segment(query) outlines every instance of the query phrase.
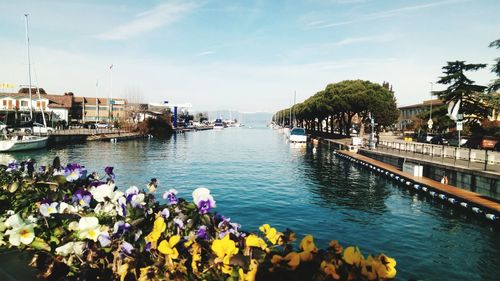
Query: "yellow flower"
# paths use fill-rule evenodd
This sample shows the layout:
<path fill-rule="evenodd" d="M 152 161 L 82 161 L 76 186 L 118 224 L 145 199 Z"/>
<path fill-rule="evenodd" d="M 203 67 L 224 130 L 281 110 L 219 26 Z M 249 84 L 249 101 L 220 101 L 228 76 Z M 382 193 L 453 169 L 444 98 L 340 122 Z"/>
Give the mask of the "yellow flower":
<path fill-rule="evenodd" d="M 271 228 L 269 224 L 263 224 L 259 229 L 265 234 L 267 239 L 273 244 L 276 245 L 276 244 L 280 245 L 283 244 L 283 240 L 282 239 L 283 233 L 277 231 L 276 228 Z"/>
<path fill-rule="evenodd" d="M 380 263 L 374 259 L 373 258 L 370 254 L 366 260 L 362 262 L 361 274 L 365 276 L 369 280 L 376 280 L 377 278 L 376 268 L 378 267 Z"/>
<path fill-rule="evenodd" d="M 170 238 L 168 242 L 165 240 L 161 241 L 158 247 L 158 251 L 163 254 L 169 256 L 169 258 L 173 259 L 177 259 L 178 257 L 178 252 L 175 246 L 180 240 L 180 236 L 179 235 L 175 235 L 171 237 Z"/>
<path fill-rule="evenodd" d="M 331 263 L 327 263 L 326 261 L 322 261 L 321 265 L 320 266 L 324 273 L 328 276 L 335 280 L 341 279 L 339 278 L 341 277 L 337 274 L 335 265 L 334 265 Z"/>
<path fill-rule="evenodd" d="M 388 257 L 383 254 L 381 254 L 379 258 L 380 265 L 375 268 L 375 269 L 379 277 L 382 278 L 388 279 L 393 278 L 396 276 L 396 268 L 395 270 L 396 263 L 395 259 Z"/>
<path fill-rule="evenodd" d="M 276 265 L 280 265 L 284 260 L 286 262 L 286 266 L 291 269 L 294 270 L 297 268 L 300 263 L 301 259 L 300 254 L 299 254 L 295 252 L 291 252 L 284 257 L 282 257 L 278 255 L 274 255 L 271 259 L 271 263 Z"/>
<path fill-rule="evenodd" d="M 120 265 L 117 271 L 117 273 L 120 277 L 120 281 L 124 281 L 128 272 L 129 264 L 127 263 Z"/>
<path fill-rule="evenodd" d="M 138 280 L 139 281 L 155 281 L 160 280 L 155 276 L 156 274 L 153 266 L 148 266 L 140 269 L 140 276 Z"/>
<path fill-rule="evenodd" d="M 300 249 L 301 249 L 306 252 L 315 253 L 316 253 L 318 249 L 317 249 L 315 245 L 313 236 L 311 235 L 306 235 L 302 240 L 300 244 Z"/>
<path fill-rule="evenodd" d="M 245 240 L 245 243 L 247 247 L 256 247 L 266 251 L 268 250 L 268 247 L 265 241 L 261 238 L 254 234 L 250 234 Z"/>
<path fill-rule="evenodd" d="M 202 261 L 201 260 L 201 247 L 198 243 L 194 243 L 190 249 L 190 252 L 192 256 L 192 261 L 191 266 L 194 272 L 197 273 L 198 273 L 198 262 Z"/>
<path fill-rule="evenodd" d="M 331 240 L 329 244 L 329 248 L 333 250 L 335 254 L 341 254 L 343 250 L 343 248 L 339 243 L 337 240 Z"/>
<path fill-rule="evenodd" d="M 222 271 L 227 274 L 231 274 L 232 270 L 230 263 L 230 261 L 233 255 L 237 254 L 239 250 L 236 246 L 235 242 L 230 239 L 230 235 L 226 235 L 223 239 L 218 239 L 214 240 L 211 247 L 214 252 L 217 256 L 216 262 L 218 261 L 223 263 Z"/>
<path fill-rule="evenodd" d="M 351 265 L 355 265 L 359 266 L 361 262 L 363 259 L 363 257 L 360 252 L 358 247 L 350 246 L 345 249 L 343 255 L 343 259 L 346 263 Z"/>
<path fill-rule="evenodd" d="M 158 241 L 158 240 L 163 232 L 165 231 L 166 227 L 165 221 L 164 220 L 162 216 L 158 216 L 155 221 L 151 233 L 145 237 L 145 239 L 147 242 L 151 242 L 154 249 L 154 242 Z"/>
<path fill-rule="evenodd" d="M 238 270 L 239 276 L 239 281 L 255 281 L 255 279 L 258 267 L 258 263 L 257 260 L 253 259 L 250 262 L 249 271 L 245 274 L 242 268 L 239 268 L 239 272 Z"/>

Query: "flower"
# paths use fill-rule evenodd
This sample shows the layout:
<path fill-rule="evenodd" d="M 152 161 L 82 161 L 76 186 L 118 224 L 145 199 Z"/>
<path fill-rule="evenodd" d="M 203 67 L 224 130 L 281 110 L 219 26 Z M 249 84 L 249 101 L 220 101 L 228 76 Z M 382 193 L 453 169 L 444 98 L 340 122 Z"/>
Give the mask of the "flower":
<path fill-rule="evenodd" d="M 196 231 L 196 238 L 199 239 L 208 240 L 209 238 L 207 231 L 207 227 L 205 225 L 201 225 Z"/>
<path fill-rule="evenodd" d="M 184 228 L 184 224 L 183 220 L 178 217 L 177 217 L 173 219 L 174 223 L 178 228 L 182 229 Z"/>
<path fill-rule="evenodd" d="M 343 255 L 343 259 L 347 264 L 359 266 L 362 260 L 363 260 L 363 256 L 362 256 L 360 251 L 358 247 L 350 246 L 345 249 Z"/>
<path fill-rule="evenodd" d="M 57 208 L 59 204 L 60 203 L 54 202 L 50 204 L 46 203 L 41 204 L 39 208 L 39 212 L 45 217 L 49 217 L 51 214 L 58 213 Z"/>
<path fill-rule="evenodd" d="M 25 224 L 23 223 L 17 227 L 10 229 L 5 232 L 6 235 L 9 235 L 9 243 L 14 246 L 18 246 L 22 243 L 26 245 L 28 245 L 32 243 L 35 237 L 34 232 L 34 224 Z"/>
<path fill-rule="evenodd" d="M 192 195 L 193 197 L 193 202 L 195 203 L 198 208 L 200 214 L 204 214 L 208 213 L 211 209 L 216 207 L 216 203 L 212 196 L 211 197 L 210 192 L 207 188 L 201 187 L 193 191 Z"/>
<path fill-rule="evenodd" d="M 7 166 L 7 167 L 6 171 L 8 172 L 17 171 L 20 167 L 19 163 L 14 159 L 12 160 L 10 160 Z"/>
<path fill-rule="evenodd" d="M 211 248 L 217 257 L 216 262 L 221 262 L 222 260 L 223 265 L 222 270 L 224 273 L 229 274 L 232 272 L 232 267 L 230 263 L 232 256 L 237 254 L 239 250 L 236 246 L 235 242 L 230 239 L 230 235 L 226 235 L 223 239 L 217 239 L 213 241 Z"/>
<path fill-rule="evenodd" d="M 77 204 L 83 207 L 88 207 L 90 203 L 92 196 L 93 195 L 89 192 L 83 189 L 78 189 L 73 195 L 72 202 Z"/>
<path fill-rule="evenodd" d="M 121 247 L 121 251 L 122 253 L 127 255 L 131 255 L 133 250 L 134 250 L 133 246 L 129 243 L 125 241 L 123 241 Z"/>
<path fill-rule="evenodd" d="M 59 204 L 58 213 L 75 213 L 77 212 L 77 208 L 64 202 L 60 202 Z"/>
<path fill-rule="evenodd" d="M 91 187 L 90 192 L 95 200 L 98 202 L 103 202 L 107 199 L 105 198 L 110 198 L 113 196 L 114 190 L 114 184 L 103 184 L 96 187 Z"/>
<path fill-rule="evenodd" d="M 299 254 L 295 252 L 290 252 L 284 257 L 282 257 L 278 255 L 274 255 L 271 260 L 271 264 L 281 265 L 284 263 L 285 266 L 293 270 L 295 270 L 298 266 L 300 264 L 301 258 Z"/>
<path fill-rule="evenodd" d="M 170 212 L 169 212 L 168 208 L 164 208 L 161 212 L 161 216 L 165 219 L 166 219 L 170 216 Z"/>
<path fill-rule="evenodd" d="M 283 234 L 282 233 L 277 231 L 276 228 L 271 228 L 269 224 L 265 224 L 258 228 L 266 235 L 266 237 L 272 244 L 276 245 L 276 244 L 280 245 L 283 243 L 282 238 Z"/>
<path fill-rule="evenodd" d="M 75 255 L 80 256 L 82 255 L 85 248 L 86 244 L 87 243 L 79 241 L 77 242 L 70 242 L 62 246 L 56 248 L 55 251 L 57 255 L 66 256 L 70 255 L 71 254 L 77 254 Z"/>
<path fill-rule="evenodd" d="M 145 240 L 148 242 L 155 243 L 153 242 L 159 241 L 158 240 L 163 232 L 165 231 L 166 227 L 165 221 L 164 221 L 163 217 L 159 216 L 158 216 L 154 222 L 153 228 L 150 234 L 145 237 Z"/>
<path fill-rule="evenodd" d="M 81 239 L 89 239 L 94 241 L 98 241 L 97 240 L 101 232 L 99 222 L 97 218 L 95 217 L 81 217 L 78 223 L 78 237 Z"/>
<path fill-rule="evenodd" d="M 131 204 L 134 208 L 147 204 L 144 202 L 145 196 L 144 194 L 139 192 L 139 189 L 135 186 L 133 186 L 126 190 L 125 194 L 126 198 L 126 202 Z"/>
<path fill-rule="evenodd" d="M 330 249 L 336 254 L 341 254 L 343 250 L 343 247 L 339 244 L 338 240 L 331 240 L 328 247 Z"/>
<path fill-rule="evenodd" d="M 107 232 L 103 232 L 98 236 L 98 240 L 101 245 L 101 247 L 106 247 L 110 245 L 111 243 L 111 239 L 108 233 Z"/>
<path fill-rule="evenodd" d="M 123 221 L 116 221 L 113 228 L 113 235 L 118 236 L 120 236 L 126 233 L 130 228 L 130 224 Z"/>
<path fill-rule="evenodd" d="M 312 235 L 306 235 L 302 240 L 300 244 L 300 249 L 307 252 L 316 253 L 318 249 L 316 247 L 314 241 L 314 239 Z"/>
<path fill-rule="evenodd" d="M 249 269 L 249 271 L 245 274 L 242 268 L 240 268 L 238 272 L 239 276 L 239 281 L 255 281 L 256 276 L 258 267 L 258 261 L 254 259 L 251 259 Z"/>
<path fill-rule="evenodd" d="M 168 191 L 163 194 L 163 199 L 168 201 L 168 205 L 173 205 L 178 203 L 178 199 L 177 196 L 178 191 L 175 189 L 169 189 Z"/>
<path fill-rule="evenodd" d="M 378 276 L 381 278 L 389 279 L 395 277 L 397 272 L 395 268 L 396 264 L 396 263 L 395 259 L 388 257 L 383 254 L 382 253 L 379 257 L 379 264 L 375 263 L 375 266 L 374 266 Z"/>
<path fill-rule="evenodd" d="M 85 177 L 86 171 L 85 169 L 84 171 L 84 166 L 80 166 L 80 165 L 76 163 L 72 163 L 67 165 L 64 170 L 64 177 L 65 175 L 67 181 L 70 182 L 72 182 L 81 178 L 81 177 Z"/>
<path fill-rule="evenodd" d="M 340 278 L 340 277 L 336 271 L 336 266 L 331 263 L 325 262 L 327 261 L 322 261 L 320 266 L 323 272 L 328 276 L 335 280 L 341 279 Z"/>
<path fill-rule="evenodd" d="M 201 246 L 197 243 L 193 243 L 189 251 L 192 256 L 192 259 L 191 266 L 194 272 L 197 273 L 198 271 L 198 264 L 201 260 Z"/>
<path fill-rule="evenodd" d="M 180 236 L 178 235 L 174 235 L 167 241 L 168 240 L 163 240 L 159 243 L 158 250 L 161 254 L 168 255 L 170 259 L 177 259 L 179 254 L 176 248 L 175 249 L 176 244 L 180 241 Z"/>
<path fill-rule="evenodd" d="M 250 234 L 245 240 L 245 245 L 248 247 L 255 247 L 260 248 L 263 250 L 268 250 L 268 247 L 265 241 L 261 238 L 254 234 Z"/>

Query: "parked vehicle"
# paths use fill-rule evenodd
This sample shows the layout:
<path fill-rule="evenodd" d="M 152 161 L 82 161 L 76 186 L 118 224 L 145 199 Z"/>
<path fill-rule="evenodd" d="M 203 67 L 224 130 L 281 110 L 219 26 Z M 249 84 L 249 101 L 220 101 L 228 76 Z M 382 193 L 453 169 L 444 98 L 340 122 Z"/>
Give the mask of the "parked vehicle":
<path fill-rule="evenodd" d="M 453 138 L 448 140 L 448 145 L 453 146 L 458 146 L 459 144 L 459 139 L 457 138 Z M 461 147 L 466 146 L 466 144 L 468 140 L 467 138 L 461 138 L 460 141 L 460 145 Z"/>
<path fill-rule="evenodd" d="M 92 129 L 96 129 L 96 125 L 97 124 L 88 122 L 83 124 L 83 128 Z"/>
<path fill-rule="evenodd" d="M 446 145 L 448 144 L 448 140 L 446 139 L 442 136 L 438 135 L 439 136 L 435 136 L 431 138 L 430 142 L 431 144 Z"/>
<path fill-rule="evenodd" d="M 112 125 L 107 123 L 97 123 L 94 125 L 98 128 L 103 128 L 105 129 L 112 128 Z"/>
<path fill-rule="evenodd" d="M 485 137 L 481 137 L 469 139 L 465 145 L 466 147 L 476 149 L 481 149 L 494 150 L 499 140 L 493 137 L 487 136 L 483 136 Z"/>
<path fill-rule="evenodd" d="M 54 132 L 54 129 L 50 127 L 47 127 L 42 124 L 34 122 L 32 127 L 22 128 L 21 127 L 20 131 L 27 134 L 35 133 L 33 134 L 49 134 Z"/>
<path fill-rule="evenodd" d="M 433 134 L 429 133 L 430 134 L 422 134 L 417 136 L 417 142 L 419 142 L 430 143 L 432 139 L 433 138 L 437 135 Z"/>

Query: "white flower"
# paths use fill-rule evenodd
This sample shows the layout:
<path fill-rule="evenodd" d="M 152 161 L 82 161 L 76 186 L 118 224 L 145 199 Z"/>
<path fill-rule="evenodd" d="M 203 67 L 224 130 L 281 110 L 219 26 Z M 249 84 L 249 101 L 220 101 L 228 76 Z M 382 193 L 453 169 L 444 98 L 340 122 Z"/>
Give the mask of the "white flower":
<path fill-rule="evenodd" d="M 112 198 L 114 189 L 114 184 L 103 184 L 97 187 L 93 187 L 89 190 L 95 200 L 98 202 L 103 202 L 108 198 Z"/>
<path fill-rule="evenodd" d="M 107 202 L 103 203 L 98 203 L 94 209 L 94 212 L 99 215 L 105 215 L 112 216 L 116 216 L 116 207 L 113 203 Z"/>
<path fill-rule="evenodd" d="M 73 231 L 79 230 L 79 226 L 78 222 L 74 221 L 68 224 L 68 230 Z"/>
<path fill-rule="evenodd" d="M 17 228 L 24 224 L 23 220 L 21 218 L 18 214 L 12 214 L 5 222 L 5 226 L 12 228 Z"/>
<path fill-rule="evenodd" d="M 193 198 L 193 202 L 198 206 L 201 201 L 210 201 L 211 205 L 211 208 L 216 208 L 215 201 L 210 193 L 210 190 L 206 188 L 202 187 L 199 188 L 195 189 L 192 194 Z"/>
<path fill-rule="evenodd" d="M 80 256 L 82 255 L 85 248 L 85 242 L 70 242 L 66 244 L 55 249 L 57 255 L 66 256 L 72 254 L 77 254 L 75 255 Z"/>
<path fill-rule="evenodd" d="M 39 210 L 41 214 L 45 217 L 49 217 L 52 214 L 57 213 L 58 202 L 54 202 L 49 205 L 48 203 L 44 203 L 40 205 Z"/>
<path fill-rule="evenodd" d="M 62 213 L 60 214 L 67 213 L 76 213 L 78 212 L 78 208 L 72 205 L 68 204 L 64 202 L 60 202 L 59 204 L 58 213 Z"/>
<path fill-rule="evenodd" d="M 99 234 L 101 233 L 98 219 L 95 217 L 83 217 L 79 219 L 78 227 L 78 231 L 79 229 L 78 235 L 80 239 L 89 239 L 95 241 L 97 241 Z"/>
<path fill-rule="evenodd" d="M 122 196 L 123 197 L 119 197 L 117 200 L 116 210 L 117 214 L 123 217 L 125 217 L 127 213 L 126 208 L 126 198 Z"/>
<path fill-rule="evenodd" d="M 139 194 L 133 195 L 130 202 L 133 207 L 136 207 L 141 205 L 145 205 L 146 203 L 144 201 L 145 198 L 145 194 L 141 193 Z"/>
<path fill-rule="evenodd" d="M 28 245 L 32 243 L 35 237 L 34 232 L 34 224 L 23 224 L 18 227 L 11 229 L 7 230 L 5 234 L 10 236 L 9 237 L 9 243 L 14 246 L 18 246 L 22 243 L 26 245 Z"/>

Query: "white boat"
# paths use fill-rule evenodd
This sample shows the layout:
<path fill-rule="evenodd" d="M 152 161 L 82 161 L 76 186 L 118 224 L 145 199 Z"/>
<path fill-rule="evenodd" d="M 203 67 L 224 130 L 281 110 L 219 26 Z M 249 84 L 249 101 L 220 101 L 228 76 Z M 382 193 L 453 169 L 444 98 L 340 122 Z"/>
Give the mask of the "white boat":
<path fill-rule="evenodd" d="M 43 148 L 47 146 L 48 137 L 46 135 L 45 137 L 29 135 L 15 135 L 7 139 L 0 140 L 0 151 L 3 152 L 19 151 L 24 150 L 32 150 L 39 149 Z"/>
<path fill-rule="evenodd" d="M 214 123 L 213 129 L 217 130 L 221 130 L 225 127 L 223 121 L 220 119 L 216 119 Z"/>
<path fill-rule="evenodd" d="M 297 128 L 294 128 L 290 131 L 289 140 L 292 143 L 306 143 L 307 141 L 307 135 L 305 129 L 296 127 Z"/>
<path fill-rule="evenodd" d="M 20 135 L 13 135 L 11 136 L 3 135 L 3 139 L 0 139 L 0 152 L 5 152 L 25 150 L 31 150 L 43 148 L 47 146 L 48 138 L 47 136 L 39 136 L 19 134 Z M 30 60 L 29 46 L 28 25 L 28 15 L 25 13 L 26 25 L 27 53 L 29 85 L 29 93 L 30 101 L 29 105 L 30 111 L 30 123 L 33 119 L 32 100 L 32 85 L 31 81 Z M 45 118 L 43 115 L 43 109 L 42 114 L 45 124 Z"/>

